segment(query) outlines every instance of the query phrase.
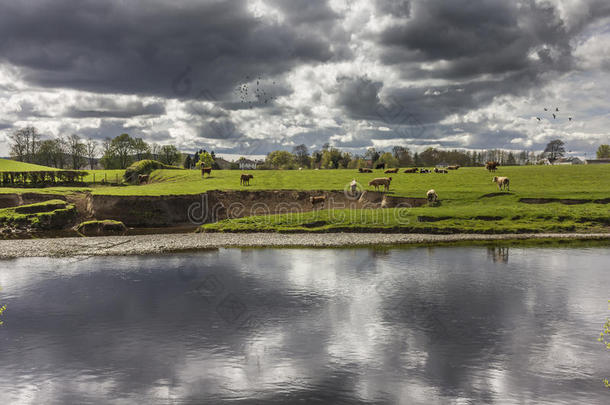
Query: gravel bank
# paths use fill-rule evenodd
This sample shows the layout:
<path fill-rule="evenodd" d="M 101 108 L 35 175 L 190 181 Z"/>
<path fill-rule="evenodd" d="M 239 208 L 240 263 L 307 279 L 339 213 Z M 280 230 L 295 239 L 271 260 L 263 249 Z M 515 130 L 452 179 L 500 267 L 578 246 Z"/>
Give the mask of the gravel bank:
<path fill-rule="evenodd" d="M 610 240 L 610 233 L 596 234 L 505 234 L 491 235 L 469 234 L 436 235 L 426 234 L 390 234 L 342 233 L 308 234 L 249 233 L 216 233 L 200 234 L 169 234 L 78 238 L 67 238 L 16 240 L 0 240 L 0 260 L 21 257 L 121 255 L 133 255 L 165 253 L 192 250 L 200 250 L 227 247 L 330 247 L 386 245 L 473 241 L 515 240 L 536 239 L 593 240 Z"/>

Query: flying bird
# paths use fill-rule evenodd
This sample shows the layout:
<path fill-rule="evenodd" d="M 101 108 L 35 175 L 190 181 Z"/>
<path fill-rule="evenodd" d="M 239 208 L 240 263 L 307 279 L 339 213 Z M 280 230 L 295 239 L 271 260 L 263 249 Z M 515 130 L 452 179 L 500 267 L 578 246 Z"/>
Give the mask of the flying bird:
<path fill-rule="evenodd" d="M 538 121 L 541 121 L 541 118 L 540 117 L 536 117 Z"/>
<path fill-rule="evenodd" d="M 556 119 L 556 115 L 554 113 L 552 114 L 554 119 Z"/>
<path fill-rule="evenodd" d="M 572 121 L 572 117 L 567 118 L 570 120 L 568 121 Z"/>
<path fill-rule="evenodd" d="M 555 111 L 558 112 L 559 112 L 559 108 L 557 106 Z"/>
<path fill-rule="evenodd" d="M 548 107 L 547 109 L 545 106 L 544 111 L 548 111 Z"/>

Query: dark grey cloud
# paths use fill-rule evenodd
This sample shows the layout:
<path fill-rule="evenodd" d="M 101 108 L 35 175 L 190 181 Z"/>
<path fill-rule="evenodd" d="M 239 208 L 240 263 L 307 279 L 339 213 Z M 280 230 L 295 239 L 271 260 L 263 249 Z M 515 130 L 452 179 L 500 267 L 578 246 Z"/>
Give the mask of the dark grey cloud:
<path fill-rule="evenodd" d="M 242 0 L 227 1 L 183 2 L 178 6 L 172 2 L 152 1 L 128 3 L 117 1 L 100 2 L 91 0 L 55 0 L 33 3 L 3 2 L 3 12 L 0 16 L 0 60 L 21 67 L 28 82 L 47 87 L 64 87 L 101 92 L 148 94 L 170 97 L 195 97 L 199 89 L 208 89 L 220 97 L 227 93 L 247 75 L 279 76 L 298 64 L 329 61 L 334 57 L 329 39 L 321 27 L 313 31 L 305 27 L 294 26 L 291 19 L 283 24 L 254 17 L 247 9 L 247 3 Z M 318 18 L 327 8 L 323 1 L 313 6 L 302 6 L 307 12 L 293 14 L 306 19 Z M 172 87 L 175 80 L 189 81 Z M 326 13 L 328 22 L 336 17 Z M 188 69 L 188 76 L 180 77 Z M 183 84 L 182 91 L 176 91 Z"/>
<path fill-rule="evenodd" d="M 78 106 L 70 106 L 64 114 L 64 116 L 72 118 L 126 118 L 147 115 L 161 115 L 165 114 L 165 105 L 161 102 L 157 102 L 145 104 L 141 101 L 134 101 L 123 103 L 107 98 L 98 98 L 89 106 L 85 108 Z"/>
<path fill-rule="evenodd" d="M 0 0 L 0 102 L 0 113 L 7 124 L 0 125 L 1 134 L 7 134 L 13 122 L 33 124 L 100 139 L 126 132 L 153 141 L 170 141 L 172 133 L 187 148 L 204 141 L 225 152 L 261 154 L 303 143 L 314 149 L 328 142 L 355 149 L 371 146 L 374 140 L 391 141 L 417 140 L 418 145 L 435 142 L 451 148 L 461 143 L 450 138 L 459 134 L 442 120 L 499 104 L 502 96 L 528 103 L 557 91 L 554 82 L 576 72 L 608 69 L 599 40 L 584 47 L 585 40 L 608 34 L 602 19 L 610 16 L 610 3 L 604 0 L 563 2 L 486 0 L 373 0 L 373 13 L 364 14 L 357 0 L 345 6 L 324 0 L 205 1 L 146 1 L 42 0 L 35 3 Z M 497 122 L 480 119 L 460 126 L 471 135 L 467 148 L 508 147 L 514 138 L 532 138 L 532 133 L 517 125 L 504 125 L 506 130 L 496 132 Z M 591 116 L 605 115 L 600 103 L 590 103 L 585 112 Z M 583 146 L 603 130 L 595 127 Z M 514 118 L 503 114 L 498 118 L 507 124 Z M 100 118 L 100 125 L 93 128 L 91 118 Z M 0 143 L 0 151 L 7 150 L 6 143 Z M 117 93 L 136 97 L 115 97 Z"/>

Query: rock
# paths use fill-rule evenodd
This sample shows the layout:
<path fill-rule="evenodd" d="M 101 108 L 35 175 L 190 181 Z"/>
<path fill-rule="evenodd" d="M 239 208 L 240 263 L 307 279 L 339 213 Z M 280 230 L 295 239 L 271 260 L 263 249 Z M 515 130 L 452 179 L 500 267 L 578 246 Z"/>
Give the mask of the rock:
<path fill-rule="evenodd" d="M 109 220 L 94 220 L 92 221 L 87 221 L 80 224 L 75 228 L 77 232 L 84 236 L 100 236 L 123 235 L 127 231 L 127 227 L 123 223 L 119 221 Z"/>

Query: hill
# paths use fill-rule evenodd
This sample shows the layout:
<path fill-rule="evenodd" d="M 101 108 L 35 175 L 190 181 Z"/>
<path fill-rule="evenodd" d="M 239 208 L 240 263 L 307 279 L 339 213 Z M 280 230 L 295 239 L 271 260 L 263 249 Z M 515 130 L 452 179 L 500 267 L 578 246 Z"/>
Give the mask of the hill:
<path fill-rule="evenodd" d="M 27 163 L 6 159 L 0 158 L 0 171 L 42 171 L 40 170 L 47 171 L 55 171 L 60 169 L 38 165 Z"/>

